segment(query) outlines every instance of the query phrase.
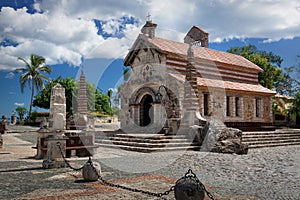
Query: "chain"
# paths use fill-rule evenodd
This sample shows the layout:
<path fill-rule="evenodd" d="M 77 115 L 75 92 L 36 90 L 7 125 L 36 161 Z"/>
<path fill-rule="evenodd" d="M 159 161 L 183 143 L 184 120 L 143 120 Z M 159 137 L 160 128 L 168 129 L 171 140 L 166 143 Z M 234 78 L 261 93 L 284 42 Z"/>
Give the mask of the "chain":
<path fill-rule="evenodd" d="M 67 165 L 68 167 L 75 171 L 79 171 L 83 169 L 84 165 L 83 166 L 79 168 L 75 168 L 70 165 L 69 161 L 67 161 L 64 155 L 61 147 L 61 143 L 59 142 L 57 142 L 57 146 L 58 146 L 62 157 L 64 161 Z"/>
<path fill-rule="evenodd" d="M 204 183 L 203 185 L 197 177 L 195 173 L 193 173 L 193 172 L 190 168 L 186 174 L 185 174 L 184 178 L 195 178 L 198 185 L 199 185 L 200 189 L 204 190 L 208 197 L 212 200 L 214 200 L 214 198 L 212 194 L 205 188 Z"/>
<path fill-rule="evenodd" d="M 169 195 L 170 192 L 174 191 L 175 187 L 175 185 L 170 187 L 170 189 L 162 193 L 156 193 L 139 189 L 135 188 L 132 188 L 121 185 L 111 183 L 106 180 L 101 176 L 93 165 L 91 158 L 89 156 L 89 160 L 85 163 L 90 165 L 95 173 L 98 177 L 98 181 L 99 180 L 105 185 L 112 187 L 123 189 L 128 191 L 140 193 L 152 196 L 159 197 Z M 204 190 L 208 197 L 212 200 L 214 200 L 214 198 L 212 194 L 208 191 L 207 190 L 204 185 L 200 182 L 195 173 L 194 174 L 190 168 L 183 178 L 189 178 L 191 177 L 196 179 L 199 186 Z M 60 142 L 57 142 L 57 146 L 58 146 L 62 157 L 67 166 L 73 170 L 78 171 L 83 169 L 85 165 L 79 168 L 75 168 L 70 165 L 70 164 L 66 159 L 63 153 Z"/>
<path fill-rule="evenodd" d="M 102 183 L 111 187 L 119 188 L 121 189 L 128 190 L 128 191 L 140 193 L 148 195 L 157 197 L 161 197 L 164 196 L 169 195 L 170 192 L 174 191 L 175 186 L 170 187 L 170 189 L 162 193 L 156 193 L 139 189 L 127 187 L 125 186 L 111 183 L 101 177 L 93 165 L 92 162 L 88 163 L 92 166 L 92 168 L 97 175 L 99 179 Z"/>
<path fill-rule="evenodd" d="M 100 181 L 104 184 L 109 186 L 112 187 L 118 188 L 130 191 L 144 194 L 157 197 L 161 197 L 164 196 L 169 195 L 170 192 L 174 191 L 174 188 L 175 186 L 170 187 L 170 189 L 162 193 L 156 193 L 139 189 L 133 188 L 128 187 L 116 184 L 111 183 L 106 180 L 103 179 L 94 167 L 90 157 L 89 156 L 89 160 L 85 163 L 90 165 Z M 75 168 L 70 165 L 70 164 L 66 159 L 63 153 L 61 146 L 60 147 L 60 142 L 57 142 L 57 146 L 58 146 L 62 157 L 67 166 L 73 170 L 78 171 L 83 169 L 85 165 L 79 168 Z"/>

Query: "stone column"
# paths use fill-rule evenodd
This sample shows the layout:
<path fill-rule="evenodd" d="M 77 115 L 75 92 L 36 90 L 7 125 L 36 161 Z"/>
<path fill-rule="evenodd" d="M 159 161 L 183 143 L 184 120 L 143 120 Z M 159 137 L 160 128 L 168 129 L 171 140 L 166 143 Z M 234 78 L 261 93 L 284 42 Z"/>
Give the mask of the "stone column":
<path fill-rule="evenodd" d="M 153 114 L 154 116 L 154 122 L 155 124 L 159 124 L 163 121 L 162 117 L 163 119 L 162 112 L 162 107 L 160 103 L 154 103 L 152 104 L 154 112 Z"/>
<path fill-rule="evenodd" d="M 47 154 L 46 158 L 43 162 L 43 168 L 47 169 L 52 168 L 61 168 L 66 167 L 66 163 L 64 162 L 63 155 L 65 158 L 66 146 L 66 138 L 65 136 L 53 135 L 48 135 L 47 139 L 46 137 L 47 145 Z"/>
<path fill-rule="evenodd" d="M 87 92 L 85 75 L 83 69 L 82 69 L 80 78 L 79 87 L 77 107 L 77 112 L 74 119 L 76 127 L 76 129 L 83 130 L 87 129 L 88 121 L 88 119 L 87 114 L 89 113 L 88 108 L 88 101 Z"/>
<path fill-rule="evenodd" d="M 187 54 L 187 61 L 186 76 L 184 89 L 184 93 L 183 108 L 184 112 L 181 121 L 179 130 L 179 134 L 189 135 L 188 137 L 192 139 L 194 138 L 197 133 L 197 131 L 192 131 L 191 133 L 191 128 L 195 125 L 200 127 L 196 129 L 200 128 L 201 121 L 207 121 L 203 118 L 202 118 L 200 113 L 199 112 L 199 101 L 198 97 L 197 80 L 197 72 L 195 66 L 194 58 L 194 54 L 192 46 L 192 44 L 190 44 Z"/>
<path fill-rule="evenodd" d="M 41 128 L 38 130 L 37 145 L 37 153 L 36 157 L 37 159 L 41 159 L 46 158 L 47 153 L 47 149 L 46 150 L 43 148 L 47 148 L 47 143 L 45 140 L 49 134 L 53 134 L 48 130 L 50 129 L 45 128 Z"/>
<path fill-rule="evenodd" d="M 51 91 L 50 106 L 49 126 L 50 130 L 53 132 L 65 130 L 66 126 L 66 106 L 65 89 L 59 84 L 58 84 L 54 86 Z"/>

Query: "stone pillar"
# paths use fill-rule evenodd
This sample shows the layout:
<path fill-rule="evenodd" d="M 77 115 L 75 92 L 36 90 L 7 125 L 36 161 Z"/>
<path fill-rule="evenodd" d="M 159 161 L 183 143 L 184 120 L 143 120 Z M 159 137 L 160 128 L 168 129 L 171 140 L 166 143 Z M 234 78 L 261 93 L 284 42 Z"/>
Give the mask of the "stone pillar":
<path fill-rule="evenodd" d="M 59 84 L 58 84 L 54 86 L 51 91 L 50 106 L 49 126 L 49 127 L 52 132 L 61 131 L 66 129 L 66 106 L 65 89 Z"/>
<path fill-rule="evenodd" d="M 66 157 L 65 156 L 66 148 L 66 138 L 65 136 L 53 135 L 48 135 L 45 139 L 47 142 L 47 153 L 46 158 L 43 162 L 43 168 L 47 169 L 54 168 L 61 168 L 66 167 L 66 162 L 65 164 L 64 160 L 62 156 Z"/>
<path fill-rule="evenodd" d="M 80 78 L 79 87 L 77 107 L 77 112 L 74 118 L 76 129 L 80 130 L 84 130 L 88 128 L 87 126 L 88 124 L 88 119 L 87 114 L 89 113 L 88 108 L 88 101 L 87 92 L 85 75 L 83 69 L 82 69 Z"/>
<path fill-rule="evenodd" d="M 38 130 L 37 145 L 37 153 L 36 157 L 37 159 L 41 159 L 46 158 L 47 153 L 47 149 L 44 148 L 47 148 L 47 143 L 45 139 L 47 138 L 49 134 L 53 134 L 51 133 L 50 133 L 49 129 L 45 128 L 42 128 Z"/>
<path fill-rule="evenodd" d="M 183 116 L 181 119 L 179 134 L 190 134 L 189 136 L 190 138 L 194 138 L 194 137 L 197 132 L 189 132 L 191 131 L 191 127 L 195 125 L 199 126 L 201 123 L 201 121 L 207 121 L 203 118 L 202 118 L 200 113 L 199 112 L 199 101 L 198 97 L 197 80 L 197 72 L 195 66 L 194 58 L 194 54 L 192 46 L 192 44 L 190 44 L 187 54 L 188 54 L 187 59 L 186 78 L 185 82 L 184 91 L 183 109 L 184 111 Z"/>
<path fill-rule="evenodd" d="M 3 144 L 3 140 L 1 132 L 0 134 L 0 148 L 2 148 Z"/>
<path fill-rule="evenodd" d="M 81 114 L 87 114 L 88 112 L 88 100 L 87 95 L 86 80 L 85 75 L 83 70 L 82 68 L 80 79 L 79 86 L 78 99 L 78 103 L 77 112 Z"/>
<path fill-rule="evenodd" d="M 159 124 L 164 120 L 166 120 L 161 118 L 163 118 L 162 113 L 162 107 L 160 103 L 153 103 L 152 105 L 154 110 L 154 114 L 153 112 L 154 118 L 154 122 L 155 124 Z"/>

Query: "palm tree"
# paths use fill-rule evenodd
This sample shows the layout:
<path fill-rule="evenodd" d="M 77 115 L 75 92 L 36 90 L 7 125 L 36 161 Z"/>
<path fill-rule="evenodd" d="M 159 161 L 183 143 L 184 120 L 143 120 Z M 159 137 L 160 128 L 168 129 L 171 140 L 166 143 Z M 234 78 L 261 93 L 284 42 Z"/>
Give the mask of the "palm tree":
<path fill-rule="evenodd" d="M 26 83 L 28 83 L 29 89 L 31 89 L 31 96 L 29 112 L 28 114 L 30 120 L 35 90 L 35 87 L 37 91 L 44 87 L 44 85 L 43 81 L 50 81 L 50 79 L 41 73 L 45 72 L 49 74 L 50 74 L 52 70 L 50 66 L 46 65 L 44 65 L 45 63 L 45 58 L 41 56 L 35 54 L 31 54 L 30 57 L 30 63 L 29 63 L 23 58 L 19 57 L 18 60 L 20 60 L 24 62 L 25 63 L 25 67 L 24 68 L 20 68 L 15 70 L 17 72 L 22 72 L 24 73 L 20 75 L 19 79 L 21 87 L 21 91 L 23 94 Z"/>

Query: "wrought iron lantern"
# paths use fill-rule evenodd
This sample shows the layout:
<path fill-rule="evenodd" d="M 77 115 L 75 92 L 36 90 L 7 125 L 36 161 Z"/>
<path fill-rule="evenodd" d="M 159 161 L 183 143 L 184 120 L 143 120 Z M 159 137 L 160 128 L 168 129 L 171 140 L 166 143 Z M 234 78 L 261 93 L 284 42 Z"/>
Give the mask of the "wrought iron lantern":
<path fill-rule="evenodd" d="M 163 95 L 158 91 L 155 96 L 156 103 L 157 102 L 161 102 L 161 101 L 163 97 Z"/>

